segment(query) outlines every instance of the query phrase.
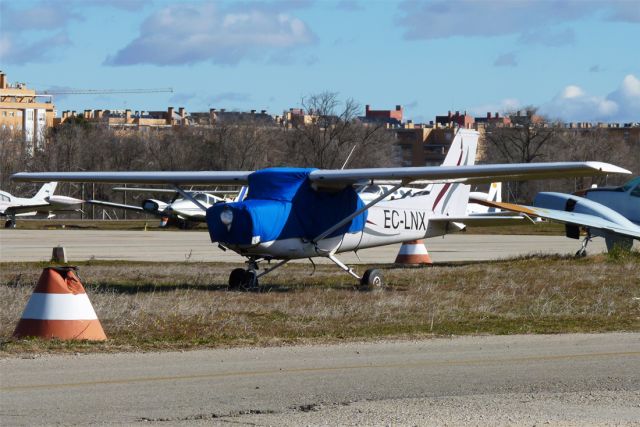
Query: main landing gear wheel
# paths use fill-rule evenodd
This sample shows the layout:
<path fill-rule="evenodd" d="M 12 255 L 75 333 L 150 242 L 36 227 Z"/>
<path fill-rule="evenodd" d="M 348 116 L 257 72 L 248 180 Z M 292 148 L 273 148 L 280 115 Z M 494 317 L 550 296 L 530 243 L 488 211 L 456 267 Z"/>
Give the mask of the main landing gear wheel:
<path fill-rule="evenodd" d="M 230 274 L 228 283 L 230 289 L 238 289 L 242 287 L 243 287 L 244 280 L 245 274 L 245 270 L 241 268 L 239 268 L 232 270 Z"/>
<path fill-rule="evenodd" d="M 258 287 L 258 280 L 255 271 L 247 270 L 241 268 L 237 268 L 232 271 L 229 277 L 229 289 L 237 290 L 240 289 L 250 289 Z"/>
<path fill-rule="evenodd" d="M 360 282 L 360 289 L 365 290 L 369 290 L 373 291 L 382 290 L 384 286 L 383 276 L 381 271 L 377 269 L 369 269 L 365 271 L 365 272 Z"/>

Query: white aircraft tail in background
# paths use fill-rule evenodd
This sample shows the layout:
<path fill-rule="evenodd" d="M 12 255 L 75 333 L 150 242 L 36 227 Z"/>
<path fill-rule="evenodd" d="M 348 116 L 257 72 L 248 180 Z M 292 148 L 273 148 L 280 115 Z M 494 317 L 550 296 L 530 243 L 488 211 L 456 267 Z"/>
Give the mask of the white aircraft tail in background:
<path fill-rule="evenodd" d="M 492 182 L 488 193 L 476 191 L 471 192 L 469 196 L 470 200 L 467 209 L 467 214 L 472 215 L 479 214 L 502 212 L 500 208 L 492 207 L 473 202 L 472 200 L 481 200 L 491 202 L 502 202 L 502 182 Z"/>
<path fill-rule="evenodd" d="M 55 216 L 54 212 L 65 211 L 78 211 L 83 201 L 78 199 L 53 194 L 57 186 L 57 182 L 48 182 L 41 187 L 34 197 L 30 198 L 23 198 L 14 196 L 7 192 L 0 191 L 0 215 L 8 218 L 5 223 L 5 228 L 15 228 L 16 224 L 16 217 L 51 218 Z"/>
<path fill-rule="evenodd" d="M 40 188 L 32 199 L 33 200 L 44 200 L 48 197 L 53 195 L 57 186 L 57 182 L 48 182 L 50 183 L 46 183 Z"/>

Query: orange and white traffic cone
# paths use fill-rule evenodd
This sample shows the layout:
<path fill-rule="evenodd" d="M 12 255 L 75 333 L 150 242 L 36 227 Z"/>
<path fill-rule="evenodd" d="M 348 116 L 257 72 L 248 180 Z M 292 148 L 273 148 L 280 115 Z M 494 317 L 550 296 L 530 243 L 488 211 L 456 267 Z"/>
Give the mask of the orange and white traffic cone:
<path fill-rule="evenodd" d="M 80 340 L 103 341 L 107 338 L 82 284 L 75 273 L 75 267 L 47 267 L 43 271 L 32 295 L 13 334 L 15 338 L 28 337 L 55 338 L 63 340 Z"/>
<path fill-rule="evenodd" d="M 414 240 L 412 241 L 404 242 L 401 247 L 395 261 L 396 264 L 432 264 L 432 261 L 424 243 L 424 240 Z"/>

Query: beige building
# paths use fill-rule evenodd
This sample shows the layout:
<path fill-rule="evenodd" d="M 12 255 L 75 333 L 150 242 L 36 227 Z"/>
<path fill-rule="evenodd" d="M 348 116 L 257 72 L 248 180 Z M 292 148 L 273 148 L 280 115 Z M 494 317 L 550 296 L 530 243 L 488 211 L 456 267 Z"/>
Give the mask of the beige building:
<path fill-rule="evenodd" d="M 441 164 L 445 157 L 458 128 L 450 127 L 434 127 L 413 126 L 410 122 L 409 126 L 389 129 L 396 134 L 396 142 L 400 149 L 401 166 L 437 166 Z"/>
<path fill-rule="evenodd" d="M 7 131 L 19 132 L 23 134 L 25 141 L 31 149 L 42 146 L 46 130 L 54 125 L 54 120 L 56 113 L 51 95 L 38 95 L 35 90 L 27 88 L 24 83 L 9 84 L 6 75 L 0 71 L 0 129 Z"/>

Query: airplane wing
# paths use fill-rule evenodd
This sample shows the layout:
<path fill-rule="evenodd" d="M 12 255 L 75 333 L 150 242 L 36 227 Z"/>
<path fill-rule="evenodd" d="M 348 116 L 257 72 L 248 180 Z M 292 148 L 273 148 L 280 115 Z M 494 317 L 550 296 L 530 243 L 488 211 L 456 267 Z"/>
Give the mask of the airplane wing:
<path fill-rule="evenodd" d="M 309 177 L 313 182 L 322 186 L 340 186 L 378 180 L 410 182 L 419 181 L 424 184 L 450 182 L 461 182 L 466 184 L 483 183 L 489 183 L 495 181 L 509 181 L 556 178 L 585 176 L 604 175 L 612 173 L 631 174 L 628 170 L 604 162 L 556 162 L 554 163 L 494 164 L 490 165 L 415 167 L 383 168 L 354 169 L 346 170 L 316 170 L 310 173 Z"/>
<path fill-rule="evenodd" d="M 181 172 L 151 171 L 149 172 L 33 172 L 29 173 L 23 172 L 12 175 L 12 180 L 23 182 L 45 182 L 52 181 L 46 177 L 53 176 L 60 177 L 59 181 L 68 182 L 87 182 L 124 184 L 128 183 L 139 184 L 175 184 L 186 185 L 209 184 L 224 184 L 239 185 L 246 184 L 252 171 L 189 171 Z"/>
<path fill-rule="evenodd" d="M 407 183 L 420 180 L 431 183 L 460 182 L 467 184 L 499 181 L 520 180 L 604 175 L 613 173 L 624 174 L 632 174 L 627 170 L 608 163 L 596 162 L 557 162 L 552 163 L 501 164 L 485 165 L 379 168 L 327 170 L 317 169 L 310 172 L 309 179 L 316 185 L 322 187 L 340 187 L 379 180 L 395 180 Z M 200 171 L 170 172 L 159 171 L 155 172 L 23 172 L 12 175 L 12 180 L 26 182 L 47 182 L 51 181 L 117 183 L 194 185 L 199 184 L 247 184 L 251 171 Z"/>
<path fill-rule="evenodd" d="M 625 226 L 594 215 L 529 206 L 500 202 L 483 201 L 476 198 L 473 202 L 514 212 L 519 212 L 529 216 L 538 217 L 561 223 L 609 231 L 618 234 L 638 239 L 640 239 L 640 227 L 633 228 L 629 226 Z"/>
<path fill-rule="evenodd" d="M 166 188 L 159 188 L 137 187 L 114 187 L 111 189 L 115 191 L 128 192 L 135 192 L 158 193 L 168 193 L 175 194 L 177 190 Z M 204 189 L 200 190 L 185 190 L 185 192 L 190 193 L 196 193 L 219 194 L 224 194 L 237 193 L 237 190 L 207 190 Z"/>
<path fill-rule="evenodd" d="M 129 210 L 140 211 L 145 212 L 143 208 L 140 206 L 129 205 L 110 202 L 106 201 L 96 200 L 86 200 L 85 203 L 96 205 L 109 207 L 114 208 L 120 208 Z"/>
<path fill-rule="evenodd" d="M 175 194 L 177 190 L 165 188 L 153 188 L 131 187 L 113 187 L 112 190 L 117 191 L 132 192 L 136 192 L 159 193 L 168 193 Z"/>

